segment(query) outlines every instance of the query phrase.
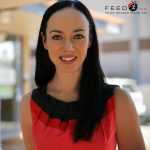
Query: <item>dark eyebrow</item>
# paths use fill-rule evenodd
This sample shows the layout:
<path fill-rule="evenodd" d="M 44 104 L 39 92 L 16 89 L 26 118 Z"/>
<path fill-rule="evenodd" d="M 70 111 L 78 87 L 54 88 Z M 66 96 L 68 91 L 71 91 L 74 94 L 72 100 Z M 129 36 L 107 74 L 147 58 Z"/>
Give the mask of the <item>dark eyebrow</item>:
<path fill-rule="evenodd" d="M 86 31 L 83 29 L 77 29 L 72 32 L 75 32 Z"/>
<path fill-rule="evenodd" d="M 62 31 L 58 30 L 52 30 L 48 33 L 56 32 L 57 33 L 64 33 Z M 86 31 L 84 29 L 76 29 L 72 32 L 77 32 Z"/>
<path fill-rule="evenodd" d="M 62 31 L 58 30 L 52 30 L 48 33 L 56 32 L 57 33 L 64 33 Z"/>

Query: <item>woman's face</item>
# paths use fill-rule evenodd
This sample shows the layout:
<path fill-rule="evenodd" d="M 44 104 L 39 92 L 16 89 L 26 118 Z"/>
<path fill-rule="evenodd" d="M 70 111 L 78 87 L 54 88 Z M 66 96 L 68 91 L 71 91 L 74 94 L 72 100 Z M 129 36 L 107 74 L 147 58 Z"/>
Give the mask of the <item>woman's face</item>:
<path fill-rule="evenodd" d="M 50 18 L 47 23 L 46 36 L 45 41 L 43 37 L 44 48 L 48 50 L 49 57 L 54 64 L 56 68 L 56 71 L 70 72 L 79 71 L 81 70 L 82 66 L 87 54 L 87 50 L 90 45 L 89 42 L 89 23 L 85 16 L 80 12 L 72 8 L 65 8 L 53 14 Z"/>

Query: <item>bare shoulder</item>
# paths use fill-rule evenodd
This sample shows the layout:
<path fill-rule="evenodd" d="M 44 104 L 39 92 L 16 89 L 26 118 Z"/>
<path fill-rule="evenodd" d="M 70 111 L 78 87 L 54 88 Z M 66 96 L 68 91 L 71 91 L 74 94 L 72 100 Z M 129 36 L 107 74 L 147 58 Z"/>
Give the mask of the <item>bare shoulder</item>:
<path fill-rule="evenodd" d="M 124 90 L 120 88 L 116 87 L 114 95 L 115 95 L 116 113 L 116 132 L 119 150 L 145 150 L 145 147 L 144 142 L 140 128 L 139 117 L 138 118 L 137 112 L 132 99 L 128 93 Z"/>
<path fill-rule="evenodd" d="M 20 122 L 22 134 L 25 147 L 28 150 L 34 150 L 34 144 L 32 134 L 32 118 L 30 106 L 31 94 L 31 92 L 30 92 L 26 94 L 22 97 L 22 98 L 20 102 L 20 107 L 19 105 L 20 109 L 19 107 L 20 111 Z"/>
<path fill-rule="evenodd" d="M 117 87 L 115 90 L 115 96 L 116 112 L 116 117 L 117 121 L 116 119 L 118 125 L 122 125 L 123 122 L 126 123 L 125 121 L 127 121 L 128 124 L 129 122 L 130 121 L 135 122 L 138 127 L 139 123 L 139 118 L 137 114 L 137 112 L 132 99 L 128 93 L 124 90 L 120 88 Z"/>
<path fill-rule="evenodd" d="M 120 107 L 122 110 L 122 106 L 124 109 L 125 105 L 128 109 L 128 107 L 132 107 L 132 109 L 135 109 L 134 104 L 129 94 L 130 93 L 128 93 L 124 90 L 121 88 L 117 87 L 116 89 L 115 87 L 115 92 L 116 106 L 119 110 Z"/>
<path fill-rule="evenodd" d="M 28 93 L 23 96 L 22 97 L 19 105 L 20 113 L 21 117 L 20 115 L 21 119 L 29 118 L 28 119 L 28 122 L 32 123 L 31 122 L 31 117 L 30 108 L 30 104 L 31 92 Z M 28 114 L 28 117 L 27 116 Z"/>
<path fill-rule="evenodd" d="M 31 96 L 31 92 L 28 93 L 22 96 L 21 103 L 22 104 L 29 102 Z"/>
<path fill-rule="evenodd" d="M 121 122 L 126 121 L 131 121 L 131 119 L 133 123 L 134 121 L 138 127 L 140 125 L 139 123 L 139 119 L 134 103 L 131 97 L 128 92 L 127 92 L 121 88 L 117 87 L 115 90 L 115 97 L 116 111 L 117 121 L 120 121 L 121 119 Z M 126 119 L 128 120 L 125 120 Z M 120 122 L 119 123 L 120 125 Z"/>
<path fill-rule="evenodd" d="M 31 92 L 28 93 L 22 96 L 20 103 L 20 107 L 22 108 L 26 107 L 27 109 L 28 107 L 31 95 Z"/>

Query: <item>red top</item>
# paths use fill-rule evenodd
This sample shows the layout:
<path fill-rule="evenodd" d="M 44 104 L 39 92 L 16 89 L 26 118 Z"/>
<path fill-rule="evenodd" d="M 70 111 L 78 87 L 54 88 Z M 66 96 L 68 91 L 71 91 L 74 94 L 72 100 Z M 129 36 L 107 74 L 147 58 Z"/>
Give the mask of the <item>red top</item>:
<path fill-rule="evenodd" d="M 108 99 L 106 107 L 106 114 L 99 125 L 94 132 L 93 136 L 91 141 L 83 141 L 83 140 L 76 143 L 73 143 L 72 135 L 71 133 L 76 122 L 76 119 L 70 119 L 65 121 L 61 121 L 59 117 L 55 117 L 49 118 L 49 114 L 43 106 L 36 102 L 34 97 L 31 98 L 30 102 L 32 118 L 32 130 L 33 138 L 35 145 L 35 150 L 101 150 L 116 150 L 116 136 L 115 115 L 115 99 L 113 95 L 108 98 Z M 67 103 L 63 102 L 62 101 L 63 105 L 67 105 Z M 76 101 L 71 104 L 76 105 Z M 56 100 L 55 104 L 60 103 Z"/>

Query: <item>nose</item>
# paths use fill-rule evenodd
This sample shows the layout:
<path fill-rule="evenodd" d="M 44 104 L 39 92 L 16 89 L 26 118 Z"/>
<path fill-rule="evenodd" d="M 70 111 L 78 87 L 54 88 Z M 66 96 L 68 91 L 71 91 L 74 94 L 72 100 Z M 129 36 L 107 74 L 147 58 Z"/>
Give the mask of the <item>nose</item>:
<path fill-rule="evenodd" d="M 67 51 L 74 51 L 74 47 L 72 41 L 70 40 L 66 40 L 64 44 L 64 50 Z"/>

